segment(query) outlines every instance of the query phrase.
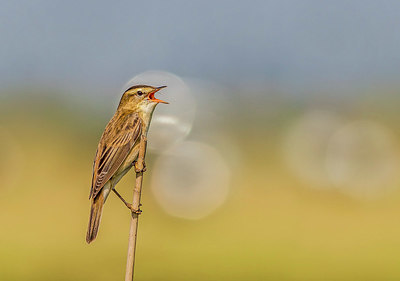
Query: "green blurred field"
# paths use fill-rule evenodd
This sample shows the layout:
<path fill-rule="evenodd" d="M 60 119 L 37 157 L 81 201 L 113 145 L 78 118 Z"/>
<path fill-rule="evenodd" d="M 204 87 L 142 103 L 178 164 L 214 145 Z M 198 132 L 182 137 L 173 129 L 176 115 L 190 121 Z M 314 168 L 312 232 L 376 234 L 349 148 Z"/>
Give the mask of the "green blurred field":
<path fill-rule="evenodd" d="M 236 103 L 223 111 L 231 122 L 225 129 L 234 144 L 241 149 L 242 161 L 233 174 L 231 190 L 227 202 L 213 214 L 201 220 L 186 220 L 170 217 L 157 205 L 148 187 L 148 176 L 144 178 L 143 214 L 140 218 L 137 251 L 136 280 L 363 280 L 400 280 L 400 193 L 398 188 L 387 195 L 373 200 L 359 200 L 333 190 L 315 190 L 292 174 L 282 162 L 279 145 L 286 126 L 303 109 L 309 106 L 306 102 L 293 101 L 285 102 L 273 98 L 260 104 L 255 101 L 240 110 L 245 118 L 235 115 Z M 85 237 L 89 208 L 88 198 L 90 185 L 92 162 L 99 136 L 114 109 L 110 107 L 97 109 L 93 105 L 45 96 L 40 98 L 6 98 L 1 103 L 0 124 L 3 145 L 0 150 L 0 174 L 6 184 L 1 186 L 0 211 L 0 280 L 123 280 L 125 267 L 129 224 L 129 213 L 117 199 L 111 196 L 106 205 L 98 239 L 91 245 L 86 244 Z M 370 97 L 351 105 L 338 101 L 339 107 L 354 114 L 383 122 L 399 135 L 398 99 L 392 95 L 383 102 Z M 134 177 L 132 173 L 119 184 L 119 191 L 129 199 Z M 148 154 L 149 174 L 152 169 L 152 154 Z M 236 126 L 253 122 L 254 126 Z"/>

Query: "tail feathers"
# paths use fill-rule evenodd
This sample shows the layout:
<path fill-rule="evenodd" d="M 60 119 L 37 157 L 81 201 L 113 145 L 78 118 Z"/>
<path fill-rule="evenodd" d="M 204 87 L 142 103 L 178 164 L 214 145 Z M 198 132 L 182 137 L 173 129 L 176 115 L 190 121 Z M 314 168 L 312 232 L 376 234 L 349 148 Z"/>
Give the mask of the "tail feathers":
<path fill-rule="evenodd" d="M 99 193 L 92 201 L 88 228 L 86 238 L 87 243 L 90 243 L 96 238 L 98 231 L 101 218 L 104 201 L 103 193 Z"/>

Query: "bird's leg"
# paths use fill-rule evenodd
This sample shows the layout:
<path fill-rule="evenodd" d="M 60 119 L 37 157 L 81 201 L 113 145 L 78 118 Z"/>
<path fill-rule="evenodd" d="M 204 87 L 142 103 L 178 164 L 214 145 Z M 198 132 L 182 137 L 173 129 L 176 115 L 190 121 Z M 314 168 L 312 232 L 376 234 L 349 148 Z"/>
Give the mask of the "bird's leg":
<path fill-rule="evenodd" d="M 142 173 L 146 171 L 146 165 L 144 160 L 144 156 L 140 157 L 140 152 L 137 159 L 134 164 L 135 168 L 135 171 L 138 175 L 138 173 Z M 144 135 L 142 135 L 141 138 L 141 144 L 144 143 L 144 147 L 146 150 L 147 137 Z M 145 151 L 144 152 L 145 154 Z"/>
<path fill-rule="evenodd" d="M 140 206 L 143 204 L 139 204 L 139 209 L 137 209 L 137 210 L 133 208 L 133 205 L 127 202 L 123 198 L 116 190 L 115 188 L 112 189 L 113 191 L 118 197 L 126 206 L 129 210 L 130 209 L 132 213 L 138 214 L 138 215 L 142 213 L 142 210 L 140 210 Z"/>

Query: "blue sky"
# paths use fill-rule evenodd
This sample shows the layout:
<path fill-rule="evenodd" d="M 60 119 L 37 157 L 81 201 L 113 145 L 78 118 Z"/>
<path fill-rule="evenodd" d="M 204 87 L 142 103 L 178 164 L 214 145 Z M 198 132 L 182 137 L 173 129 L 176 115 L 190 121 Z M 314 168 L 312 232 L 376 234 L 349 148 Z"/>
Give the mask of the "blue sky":
<path fill-rule="evenodd" d="M 121 85 L 137 73 L 153 69 L 166 70 L 182 76 L 232 83 L 242 80 L 253 80 L 286 84 L 353 83 L 396 81 L 400 73 L 400 1 L 345 0 L 327 1 L 154 1 L 75 1 L 33 0 L 4 1 L 0 1 L 0 83 L 4 86 L 10 86 L 24 82 L 30 84 L 71 84 Z"/>

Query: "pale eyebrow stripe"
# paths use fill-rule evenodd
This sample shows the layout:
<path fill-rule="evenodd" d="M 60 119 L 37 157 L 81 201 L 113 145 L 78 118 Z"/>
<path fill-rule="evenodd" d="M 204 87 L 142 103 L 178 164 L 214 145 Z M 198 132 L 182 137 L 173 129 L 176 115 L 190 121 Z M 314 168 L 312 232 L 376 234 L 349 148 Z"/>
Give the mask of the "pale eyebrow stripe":
<path fill-rule="evenodd" d="M 151 86 L 143 85 L 136 85 L 134 86 L 133 86 L 127 89 L 125 92 L 127 92 L 133 89 L 138 88 L 142 88 L 149 87 Z"/>

